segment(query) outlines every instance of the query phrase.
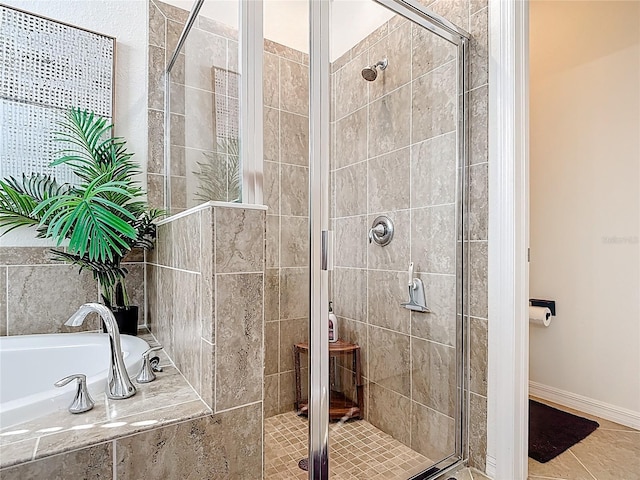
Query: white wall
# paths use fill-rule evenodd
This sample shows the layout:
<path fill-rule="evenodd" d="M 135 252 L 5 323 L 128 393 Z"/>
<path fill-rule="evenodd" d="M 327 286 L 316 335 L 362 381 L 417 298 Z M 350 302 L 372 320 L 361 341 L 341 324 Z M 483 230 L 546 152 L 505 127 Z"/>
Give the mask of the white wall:
<path fill-rule="evenodd" d="M 129 151 L 135 153 L 134 157 L 146 172 L 147 151 L 147 0 L 3 0 L 3 4 L 108 35 L 116 37 L 116 71 L 115 134 L 126 138 Z M 15 232 L 0 238 L 0 245 L 38 245 L 43 243 L 33 239 L 31 232 Z M 141 183 L 146 184 L 146 174 L 140 177 Z"/>
<path fill-rule="evenodd" d="M 530 380 L 621 408 L 640 413 L 640 87 L 640 2 L 590 1 L 534 1 L 531 5 L 531 115 L 530 119 L 531 167 L 531 244 L 530 289 L 531 297 L 557 300 L 558 314 L 548 329 L 530 328 Z"/>

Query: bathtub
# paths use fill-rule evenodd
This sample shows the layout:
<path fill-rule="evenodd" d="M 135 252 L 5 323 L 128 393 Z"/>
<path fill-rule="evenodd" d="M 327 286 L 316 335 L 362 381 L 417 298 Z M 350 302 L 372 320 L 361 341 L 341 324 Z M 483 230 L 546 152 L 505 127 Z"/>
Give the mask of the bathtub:
<path fill-rule="evenodd" d="M 0 428 L 4 428 L 60 410 L 66 409 L 73 399 L 76 387 L 74 382 L 60 388 L 52 386 L 55 382 L 68 375 L 81 373 L 86 375 L 89 390 L 94 399 L 105 390 L 110 355 L 109 336 L 105 333 L 68 333 L 61 334 L 22 335 L 18 336 L 0 337 Z M 142 353 L 149 348 L 148 344 L 140 338 L 121 334 L 121 343 L 125 364 L 130 377 L 136 376 L 142 365 Z"/>

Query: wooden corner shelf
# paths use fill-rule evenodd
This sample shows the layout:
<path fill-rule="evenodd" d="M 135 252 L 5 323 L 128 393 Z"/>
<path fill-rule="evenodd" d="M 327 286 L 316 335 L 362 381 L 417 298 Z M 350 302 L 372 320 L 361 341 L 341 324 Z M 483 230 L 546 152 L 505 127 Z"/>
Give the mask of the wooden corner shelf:
<path fill-rule="evenodd" d="M 352 365 L 356 396 L 355 400 L 350 399 L 342 392 L 331 390 L 330 395 L 329 418 L 333 420 L 361 419 L 363 411 L 363 389 L 360 354 L 361 349 L 359 345 L 340 340 L 329 344 L 329 353 L 330 357 L 345 355 L 352 355 Z M 294 360 L 296 391 L 296 396 L 295 407 L 300 415 L 308 415 L 308 399 L 302 399 L 301 384 L 301 366 L 300 357 L 302 353 L 308 354 L 309 350 L 309 346 L 307 342 L 294 344 Z"/>

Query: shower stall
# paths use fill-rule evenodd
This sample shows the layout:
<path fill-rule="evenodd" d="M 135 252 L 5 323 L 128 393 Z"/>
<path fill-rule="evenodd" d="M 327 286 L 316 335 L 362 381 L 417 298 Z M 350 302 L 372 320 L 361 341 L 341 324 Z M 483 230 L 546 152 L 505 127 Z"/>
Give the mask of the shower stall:
<path fill-rule="evenodd" d="M 162 189 L 165 206 L 173 214 L 209 201 L 267 204 L 264 318 L 264 478 L 431 478 L 464 464 L 469 455 L 469 224 L 469 135 L 470 3 L 439 0 L 428 8 L 413 0 L 347 0 L 296 2 L 198 0 L 184 11 L 184 28 L 167 29 L 164 116 L 165 139 Z M 336 316 L 332 329 L 339 342 L 329 343 L 329 301 Z M 336 422 L 334 411 L 344 412 Z"/>

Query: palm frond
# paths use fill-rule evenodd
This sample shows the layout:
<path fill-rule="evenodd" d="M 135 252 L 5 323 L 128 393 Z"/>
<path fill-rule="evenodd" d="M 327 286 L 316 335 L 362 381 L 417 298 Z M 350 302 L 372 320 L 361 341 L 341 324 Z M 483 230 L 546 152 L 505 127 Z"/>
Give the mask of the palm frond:
<path fill-rule="evenodd" d="M 226 139 L 218 143 L 218 152 L 204 153 L 205 161 L 196 163 L 200 170 L 192 172 L 198 178 L 198 189 L 194 195 L 197 200 L 205 201 L 224 201 L 239 202 L 241 195 L 241 187 L 239 145 L 238 139 Z"/>
<path fill-rule="evenodd" d="M 66 193 L 71 188 L 68 184 L 59 185 L 52 176 L 40 174 L 33 174 L 28 178 L 24 173 L 21 178 L 10 177 L 0 182 L 0 227 L 5 229 L 4 233 L 20 227 L 38 226 L 42 220 L 42 216 L 35 212 L 39 203 L 57 195 Z M 43 237 L 43 232 L 40 228 L 37 235 Z"/>
<path fill-rule="evenodd" d="M 20 179 L 11 178 L 0 181 L 0 227 L 6 228 L 1 233 L 23 226 L 36 226 L 39 236 L 54 239 L 58 246 L 68 240 L 68 251 L 54 250 L 54 258 L 92 271 L 95 279 L 99 281 L 105 298 L 113 302 L 116 285 L 122 285 L 127 272 L 121 265 L 122 257 L 134 247 L 152 249 L 156 231 L 154 220 L 165 213 L 158 210 L 148 210 L 143 198 L 146 194 L 134 178 L 141 170 L 127 150 L 124 139 L 111 137 L 112 126 L 107 120 L 87 111 L 73 109 L 68 112 L 66 121 L 61 122 L 62 130 L 56 134 L 56 140 L 63 143 L 64 149 L 59 152 L 60 156 L 51 166 L 66 164 L 79 179 L 76 185 L 58 184 L 53 177 L 41 175 L 24 176 Z"/>

